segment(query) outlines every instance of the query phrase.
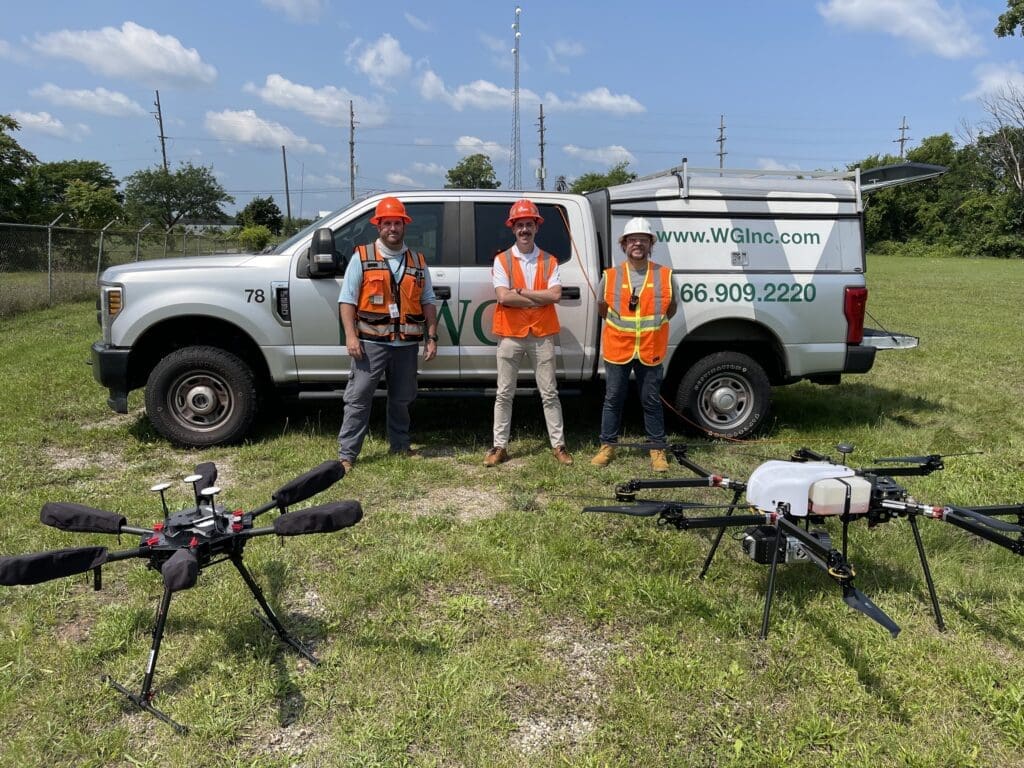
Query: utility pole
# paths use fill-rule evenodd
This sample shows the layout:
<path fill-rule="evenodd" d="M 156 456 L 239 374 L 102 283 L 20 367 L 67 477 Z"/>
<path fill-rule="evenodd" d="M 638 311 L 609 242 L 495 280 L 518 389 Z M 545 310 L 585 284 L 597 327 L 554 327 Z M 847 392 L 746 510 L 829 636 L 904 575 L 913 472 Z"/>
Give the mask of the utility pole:
<path fill-rule="evenodd" d="M 355 201 L 355 174 L 356 170 L 355 161 L 355 127 L 356 123 L 354 119 L 354 106 L 351 99 L 349 103 L 350 109 L 350 138 L 349 142 L 350 150 L 350 199 Z"/>
<path fill-rule="evenodd" d="M 719 137 L 715 140 L 719 145 L 719 151 L 716 153 L 719 158 L 719 165 L 720 169 L 724 169 L 724 158 L 727 153 L 724 148 L 726 139 L 724 131 L 725 132 L 724 115 L 720 115 Z"/>
<path fill-rule="evenodd" d="M 545 188 L 546 169 L 545 164 L 545 150 L 544 131 L 545 133 L 544 121 L 543 104 L 539 104 L 539 138 L 540 164 L 538 171 L 539 188 L 542 192 Z"/>
<path fill-rule="evenodd" d="M 894 143 L 898 143 L 900 146 L 899 158 L 903 160 L 905 156 L 904 149 L 906 143 L 912 139 L 906 136 L 906 131 L 910 128 L 906 123 L 906 117 L 903 116 L 900 128 L 900 138 L 892 141 Z"/>
<path fill-rule="evenodd" d="M 284 177 L 286 201 L 287 219 L 290 226 L 292 218 L 291 208 L 287 164 L 285 145 L 281 145 L 284 171 Z"/>
<path fill-rule="evenodd" d="M 156 98 L 155 104 L 156 112 L 154 113 L 158 123 L 159 129 L 159 138 L 161 146 L 163 162 L 163 166 L 165 173 L 169 173 L 167 156 L 163 123 L 159 92 L 155 90 Z"/>

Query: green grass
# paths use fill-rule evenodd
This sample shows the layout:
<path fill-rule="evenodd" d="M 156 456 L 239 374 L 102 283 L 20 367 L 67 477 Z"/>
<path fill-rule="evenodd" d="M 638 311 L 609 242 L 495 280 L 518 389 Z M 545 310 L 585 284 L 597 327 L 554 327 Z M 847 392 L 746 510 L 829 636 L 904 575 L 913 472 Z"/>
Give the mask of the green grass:
<path fill-rule="evenodd" d="M 0 318 L 13 316 L 28 311 L 47 307 L 51 302 L 55 305 L 72 301 L 79 301 L 96 295 L 96 279 L 95 272 L 74 272 L 60 271 L 54 273 L 52 287 L 45 271 L 35 272 L 0 272 Z"/>
<path fill-rule="evenodd" d="M 643 456 L 624 457 L 602 471 L 586 463 L 597 446 L 599 402 L 590 397 L 564 400 L 575 467 L 558 469 L 548 451 L 538 402 L 517 401 L 511 463 L 492 470 L 480 465 L 490 438 L 491 402 L 420 399 L 414 406 L 414 431 L 427 456 L 420 460 L 387 457 L 380 403 L 357 471 L 321 498 L 359 498 L 367 514 L 361 524 L 337 535 L 250 543 L 246 559 L 284 621 L 325 663 L 314 668 L 284 650 L 252 615 L 248 592 L 227 565 L 205 571 L 197 588 L 175 597 L 156 674 L 157 705 L 193 729 L 184 740 L 101 685 L 101 673 L 138 688 L 161 581 L 137 562 L 105 567 L 103 592 L 93 593 L 85 577 L 0 591 L 0 753 L 9 765 L 479 766 L 1024 765 L 1024 591 L 1021 558 L 937 522 L 920 524 L 949 631 L 936 631 L 907 522 L 852 529 L 851 553 L 862 589 L 904 628 L 898 640 L 843 605 L 833 584 L 811 567 L 780 568 L 770 637 L 757 640 L 767 569 L 748 561 L 727 538 L 706 581 L 696 578 L 710 538 L 658 528 L 649 520 L 582 514 L 580 509 L 628 478 L 650 476 Z M 947 471 L 907 482 L 921 500 L 943 504 L 1024 501 L 1023 262 L 884 258 L 869 261 L 870 311 L 888 328 L 921 336 L 919 350 L 880 354 L 873 371 L 832 388 L 806 384 L 776 390 L 771 426 L 760 439 L 742 444 L 695 445 L 691 456 L 704 466 L 741 479 L 763 460 L 806 446 L 829 453 L 840 439 L 856 444 L 855 464 L 892 454 L 984 451 L 947 460 Z M 11 554 L 94 543 L 117 546 L 109 537 L 62 533 L 38 524 L 38 509 L 47 500 L 68 500 L 122 512 L 138 525 L 159 519 L 150 484 L 187 475 L 199 460 L 217 461 L 225 504 L 255 507 L 283 482 L 334 454 L 340 407 L 296 409 L 268 417 L 246 445 L 201 452 L 174 450 L 152 431 L 133 392 L 128 416 L 112 415 L 84 360 L 98 332 L 91 303 L 81 303 L 0 319 L 3 433 L 0 449 L 0 552 Z M 633 402 L 627 422 L 630 435 L 640 435 L 641 417 Z M 186 487 L 177 484 L 170 498 L 184 505 Z M 675 499 L 727 498 L 676 492 Z"/>

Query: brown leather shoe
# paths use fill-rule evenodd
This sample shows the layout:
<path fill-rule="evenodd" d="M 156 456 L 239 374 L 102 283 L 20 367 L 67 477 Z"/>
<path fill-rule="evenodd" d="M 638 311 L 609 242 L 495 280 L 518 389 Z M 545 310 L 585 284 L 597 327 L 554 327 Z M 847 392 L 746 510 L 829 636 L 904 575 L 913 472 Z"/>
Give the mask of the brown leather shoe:
<path fill-rule="evenodd" d="M 484 466 L 489 467 L 493 467 L 509 460 L 509 456 L 505 448 L 495 446 L 490 449 L 485 456 L 484 462 Z"/>
<path fill-rule="evenodd" d="M 568 466 L 573 464 L 573 458 L 564 445 L 558 445 L 553 450 L 553 454 L 557 461 L 562 465 Z"/>

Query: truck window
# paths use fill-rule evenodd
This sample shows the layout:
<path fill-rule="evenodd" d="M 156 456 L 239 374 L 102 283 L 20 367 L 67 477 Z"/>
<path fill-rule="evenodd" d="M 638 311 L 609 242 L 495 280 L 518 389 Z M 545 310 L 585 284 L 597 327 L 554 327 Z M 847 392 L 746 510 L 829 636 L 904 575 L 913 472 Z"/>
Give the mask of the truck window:
<path fill-rule="evenodd" d="M 505 226 L 510 204 L 506 202 L 484 203 L 479 202 L 474 205 L 475 247 L 475 264 L 482 266 L 491 266 L 496 255 L 512 246 L 515 240 L 511 230 Z M 565 208 L 550 204 L 539 204 L 538 208 L 544 221 L 536 237 L 536 244 L 543 250 L 554 255 L 560 264 L 570 261 L 572 254 L 572 248 L 566 224 Z"/>
<path fill-rule="evenodd" d="M 443 236 L 443 214 L 444 204 L 440 202 L 425 202 L 423 203 L 407 203 L 405 207 L 409 215 L 413 220 L 406 228 L 405 240 L 407 247 L 423 253 L 428 265 L 435 266 L 441 264 L 440 247 Z M 372 243 L 378 236 L 378 229 L 370 223 L 373 213 L 371 209 L 334 232 L 335 252 L 350 256 L 357 246 Z"/>

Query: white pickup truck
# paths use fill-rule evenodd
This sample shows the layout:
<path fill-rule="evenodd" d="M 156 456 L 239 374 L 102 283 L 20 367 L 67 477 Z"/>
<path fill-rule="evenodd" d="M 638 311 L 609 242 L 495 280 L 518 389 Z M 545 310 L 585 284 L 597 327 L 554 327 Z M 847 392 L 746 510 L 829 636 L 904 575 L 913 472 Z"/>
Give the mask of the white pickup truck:
<path fill-rule="evenodd" d="M 653 260 L 671 266 L 681 306 L 672 321 L 664 394 L 694 429 L 713 435 L 737 437 L 752 433 L 769 413 L 770 387 L 804 379 L 835 385 L 843 374 L 868 372 L 878 348 L 911 347 L 917 339 L 863 329 L 866 300 L 862 194 L 867 190 L 941 173 L 935 166 L 845 174 L 787 174 L 688 169 L 686 164 L 663 174 L 588 194 L 443 189 L 399 194 L 413 219 L 406 232 L 407 245 L 425 254 L 439 303 L 439 352 L 420 369 L 420 388 L 484 392 L 496 382 L 495 346 L 491 323 L 495 301 L 490 271 L 494 255 L 513 241 L 504 221 L 511 203 L 525 194 L 537 204 L 545 221 L 536 238 L 539 246 L 559 257 L 563 291 L 560 305 L 559 382 L 570 390 L 603 377 L 596 289 L 603 269 L 624 258 L 616 242 L 627 219 L 645 215 L 657 232 Z M 108 389 L 111 409 L 124 413 L 129 391 L 144 386 L 147 413 L 156 430 L 174 443 L 195 447 L 238 441 L 251 429 L 262 395 L 274 393 L 301 398 L 340 398 L 350 366 L 336 304 L 342 275 L 354 247 L 377 237 L 369 221 L 380 195 L 356 201 L 320 220 L 267 253 L 167 259 L 111 267 L 100 278 L 101 339 L 92 346 L 93 376 Z"/>

